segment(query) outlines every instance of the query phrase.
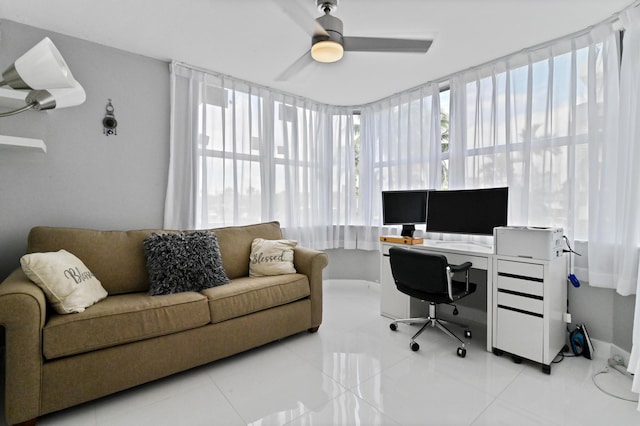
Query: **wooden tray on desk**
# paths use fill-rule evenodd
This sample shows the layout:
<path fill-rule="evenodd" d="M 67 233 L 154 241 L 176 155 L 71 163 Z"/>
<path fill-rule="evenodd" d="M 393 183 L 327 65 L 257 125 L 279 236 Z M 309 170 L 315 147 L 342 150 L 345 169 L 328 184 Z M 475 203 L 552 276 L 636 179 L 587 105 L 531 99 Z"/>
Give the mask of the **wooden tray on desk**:
<path fill-rule="evenodd" d="M 423 244 L 424 240 L 423 238 L 419 238 L 391 236 L 381 236 L 379 241 L 386 242 L 411 245 Z"/>

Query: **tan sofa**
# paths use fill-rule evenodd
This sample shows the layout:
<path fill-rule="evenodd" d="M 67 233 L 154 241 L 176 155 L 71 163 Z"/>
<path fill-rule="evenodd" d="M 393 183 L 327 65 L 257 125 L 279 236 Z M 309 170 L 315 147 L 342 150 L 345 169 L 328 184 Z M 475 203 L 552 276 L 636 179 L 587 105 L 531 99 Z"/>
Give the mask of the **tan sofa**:
<path fill-rule="evenodd" d="M 48 252 L 64 249 L 76 255 L 95 275 L 110 295 L 81 313 L 58 315 L 48 305 L 44 293 L 18 269 L 0 284 L 0 324 L 6 328 L 6 368 L 5 409 L 7 424 L 34 424 L 37 417 L 185 370 L 304 331 L 316 332 L 322 320 L 322 270 L 329 263 L 325 253 L 301 247 L 294 248 L 295 274 L 249 278 L 249 259 L 253 238 L 282 239 L 280 225 L 276 222 L 262 224 L 215 229 L 224 268 L 232 282 L 198 292 L 189 292 L 159 296 L 147 296 L 148 280 L 143 241 L 154 232 L 167 232 L 162 230 L 102 231 L 67 228 L 36 227 L 30 231 L 27 252 Z"/>

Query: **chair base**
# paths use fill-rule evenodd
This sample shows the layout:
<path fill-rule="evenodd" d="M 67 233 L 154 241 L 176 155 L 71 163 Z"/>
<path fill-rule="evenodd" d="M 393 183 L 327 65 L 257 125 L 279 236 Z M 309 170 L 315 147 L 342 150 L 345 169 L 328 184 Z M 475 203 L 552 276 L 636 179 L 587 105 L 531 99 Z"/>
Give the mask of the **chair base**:
<path fill-rule="evenodd" d="M 454 324 L 464 329 L 466 339 L 467 338 L 471 338 L 471 332 L 468 326 L 466 325 L 450 321 L 441 320 L 436 317 L 436 306 L 434 303 L 430 303 L 429 308 L 429 316 L 427 317 L 412 318 L 398 319 L 393 321 L 390 325 L 391 330 L 397 330 L 397 323 L 412 324 L 424 324 L 412 337 L 410 341 L 410 348 L 414 351 L 419 350 L 419 345 L 415 340 L 428 326 L 436 327 L 452 338 L 458 341 L 460 345 L 457 351 L 458 356 L 462 357 L 466 357 L 466 343 L 445 326 L 445 324 Z"/>

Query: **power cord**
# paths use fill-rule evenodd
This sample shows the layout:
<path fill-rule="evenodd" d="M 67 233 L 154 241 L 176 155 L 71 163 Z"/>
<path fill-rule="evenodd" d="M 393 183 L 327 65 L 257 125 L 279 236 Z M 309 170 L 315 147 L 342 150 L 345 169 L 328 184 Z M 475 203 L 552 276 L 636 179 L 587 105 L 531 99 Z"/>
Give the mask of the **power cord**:
<path fill-rule="evenodd" d="M 570 352 L 567 352 L 570 350 L 565 346 L 561 352 L 557 354 L 555 358 L 552 361 L 552 363 L 557 364 L 561 362 L 566 358 L 576 357 L 579 356 L 574 354 Z"/>
<path fill-rule="evenodd" d="M 563 249 L 563 253 L 570 253 L 570 270 L 573 271 L 573 259 L 572 255 L 574 254 L 580 256 L 582 255 L 576 252 L 571 246 L 570 242 L 567 236 L 563 234 L 563 238 L 569 250 Z M 571 271 L 568 277 L 569 281 L 571 282 L 573 286 L 577 288 L 580 287 L 580 282 L 576 276 Z"/>
<path fill-rule="evenodd" d="M 563 239 L 564 239 L 566 244 L 568 248 L 568 251 L 567 249 L 563 249 L 563 252 L 567 252 L 570 253 L 575 254 L 578 256 L 582 256 L 581 254 L 577 252 L 572 248 L 569 240 L 567 236 L 565 235 L 563 235 Z"/>
<path fill-rule="evenodd" d="M 602 370 L 596 373 L 592 376 L 592 380 L 594 384 L 599 390 L 608 395 L 621 400 L 631 402 L 637 403 L 639 401 L 638 398 L 627 398 L 610 392 L 606 390 L 597 383 L 596 378 L 597 377 L 602 374 L 607 374 L 610 372 L 610 368 L 612 368 L 620 373 L 626 377 L 632 378 L 633 374 L 627 371 L 626 370 L 622 361 L 614 358 L 608 358 L 608 364 Z"/>

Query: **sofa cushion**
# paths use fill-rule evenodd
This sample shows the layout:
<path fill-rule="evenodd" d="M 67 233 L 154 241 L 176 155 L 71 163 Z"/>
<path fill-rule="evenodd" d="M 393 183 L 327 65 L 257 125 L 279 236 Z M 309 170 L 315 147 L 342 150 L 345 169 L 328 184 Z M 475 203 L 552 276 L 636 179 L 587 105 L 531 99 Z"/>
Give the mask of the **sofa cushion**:
<path fill-rule="evenodd" d="M 198 291 L 215 286 L 225 284 L 229 282 L 221 262 L 221 257 L 216 236 L 213 232 L 205 231 L 197 231 L 188 233 L 154 233 L 144 241 L 144 246 L 150 283 L 148 294 L 153 295 L 159 295 L 190 291 Z"/>
<path fill-rule="evenodd" d="M 132 292 L 148 291 L 148 277 L 143 246 L 144 239 L 151 235 L 152 230 L 126 231 L 102 231 L 85 229 L 49 227 L 33 227 L 29 234 L 27 252 L 49 252 L 64 249 L 72 253 L 80 259 L 98 279 L 107 292 L 111 295 Z"/>
<path fill-rule="evenodd" d="M 289 240 L 266 240 L 262 238 L 253 239 L 250 257 L 250 263 L 249 276 L 254 277 L 296 273 L 293 262 L 294 258 L 294 249 L 297 245 L 297 241 Z"/>
<path fill-rule="evenodd" d="M 186 292 L 169 295 L 150 296 L 145 293 L 138 293 L 110 296 L 95 305 L 85 312 L 73 315 L 51 315 L 43 330 L 43 350 L 46 358 L 50 359 L 82 353 L 108 347 L 174 333 L 202 326 L 210 322 L 209 310 L 206 297 L 197 292 Z"/>
<path fill-rule="evenodd" d="M 43 290 L 49 302 L 57 313 L 64 314 L 83 312 L 86 308 L 106 297 L 107 293 L 99 281 L 80 259 L 65 250 L 55 252 L 33 253 L 22 256 L 20 262 L 24 273 Z"/>
<path fill-rule="evenodd" d="M 261 238 L 273 240 L 281 239 L 282 235 L 279 223 L 275 221 L 271 222 L 252 225 L 226 227 L 213 229 L 217 237 L 222 257 L 222 263 L 228 277 L 232 280 L 236 278 L 249 276 L 249 258 L 251 250 L 251 244 L 255 238 Z"/>
<path fill-rule="evenodd" d="M 298 274 L 288 274 L 284 275 L 248 278 L 244 277 L 232 280 L 230 284 L 204 290 L 200 292 L 207 297 L 210 309 L 211 322 L 215 323 L 285 304 L 308 297 L 310 293 L 309 283 L 306 275 Z"/>

